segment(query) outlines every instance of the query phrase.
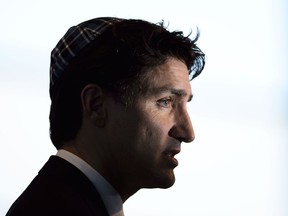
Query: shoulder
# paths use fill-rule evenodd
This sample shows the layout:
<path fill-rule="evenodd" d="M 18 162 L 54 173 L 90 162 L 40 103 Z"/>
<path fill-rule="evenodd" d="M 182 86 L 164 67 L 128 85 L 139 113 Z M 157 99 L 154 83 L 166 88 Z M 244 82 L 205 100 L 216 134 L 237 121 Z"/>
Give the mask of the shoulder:
<path fill-rule="evenodd" d="M 40 172 L 21 195 L 15 202 L 7 214 L 7 216 L 18 215 L 85 215 L 108 215 L 104 205 L 98 192 L 92 184 L 81 171 L 66 161 L 53 155 L 40 171 Z"/>

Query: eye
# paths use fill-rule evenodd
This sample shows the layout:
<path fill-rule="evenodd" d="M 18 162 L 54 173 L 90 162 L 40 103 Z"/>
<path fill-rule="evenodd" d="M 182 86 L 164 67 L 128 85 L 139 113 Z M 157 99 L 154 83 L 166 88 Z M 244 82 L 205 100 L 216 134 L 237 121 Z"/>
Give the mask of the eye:
<path fill-rule="evenodd" d="M 170 98 L 165 98 L 161 99 L 157 101 L 157 105 L 158 105 L 163 108 L 170 108 L 172 105 L 172 99 Z"/>

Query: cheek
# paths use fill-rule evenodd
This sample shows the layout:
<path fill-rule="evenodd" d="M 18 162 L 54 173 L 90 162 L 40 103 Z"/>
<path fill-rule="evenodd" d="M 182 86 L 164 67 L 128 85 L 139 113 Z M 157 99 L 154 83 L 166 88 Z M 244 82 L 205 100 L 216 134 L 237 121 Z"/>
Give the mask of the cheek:
<path fill-rule="evenodd" d="M 164 147 L 167 140 L 168 136 L 169 129 L 168 124 L 166 124 L 158 118 L 154 117 L 155 118 L 150 118 L 146 117 L 145 121 L 143 122 L 143 126 L 142 128 L 140 137 L 142 137 L 143 141 L 142 145 L 145 145 L 142 147 L 146 148 L 145 147 L 151 150 L 152 151 L 159 151 Z"/>
<path fill-rule="evenodd" d="M 142 106 L 134 115 L 132 124 L 129 124 L 129 128 L 128 132 L 131 134 L 127 137 L 130 147 L 135 150 L 136 154 L 140 157 L 144 156 L 145 157 L 152 157 L 161 154 L 166 147 L 166 146 L 169 141 L 169 131 L 172 125 L 171 118 L 171 114 L 162 110 L 156 109 L 154 104 L 150 103 L 147 103 L 146 106 Z"/>
<path fill-rule="evenodd" d="M 159 140 L 162 136 L 168 135 L 168 133 L 173 124 L 172 120 L 172 116 L 171 113 L 165 112 L 155 112 L 155 114 L 151 116 L 150 121 L 146 124 L 149 125 L 147 129 L 149 135 L 150 134 L 156 136 Z M 160 135 L 161 137 L 159 137 Z"/>

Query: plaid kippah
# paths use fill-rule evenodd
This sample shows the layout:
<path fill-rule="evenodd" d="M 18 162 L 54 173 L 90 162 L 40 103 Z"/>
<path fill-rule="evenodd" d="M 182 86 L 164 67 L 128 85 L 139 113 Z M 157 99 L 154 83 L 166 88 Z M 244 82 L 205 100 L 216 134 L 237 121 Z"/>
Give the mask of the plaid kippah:
<path fill-rule="evenodd" d="M 51 53 L 50 78 L 50 96 L 52 96 L 53 88 L 57 81 L 71 61 L 80 51 L 94 40 L 106 30 L 110 26 L 114 23 L 123 20 L 118 18 L 110 17 L 102 17 L 86 21 L 70 28 L 67 32 L 61 39 Z"/>

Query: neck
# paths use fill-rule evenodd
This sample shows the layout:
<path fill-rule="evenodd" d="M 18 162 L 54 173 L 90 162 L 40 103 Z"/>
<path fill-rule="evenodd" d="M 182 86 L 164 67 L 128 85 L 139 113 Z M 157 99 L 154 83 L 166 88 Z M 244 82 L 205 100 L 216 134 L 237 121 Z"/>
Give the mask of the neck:
<path fill-rule="evenodd" d="M 76 144 L 68 143 L 70 144 L 66 144 L 61 148 L 72 153 L 79 157 L 89 164 L 91 166 L 102 176 L 112 185 L 119 194 L 123 202 L 123 203 L 130 197 L 138 191 L 141 188 L 136 186 L 133 182 L 138 182 L 135 180 L 133 180 L 133 173 L 123 173 L 123 169 L 119 172 L 120 169 L 116 167 L 110 165 L 110 167 L 105 161 L 101 160 L 101 156 L 98 155 L 90 156 L 89 151 L 85 151 L 85 148 L 82 147 L 78 149 Z M 111 170 L 115 170 L 112 173 Z"/>
<path fill-rule="evenodd" d="M 110 179 L 109 178 L 107 179 L 113 186 L 119 194 L 120 195 L 123 202 L 123 203 L 127 200 L 139 190 L 141 188 L 133 186 L 133 182 L 132 184 L 131 181 L 126 181 L 124 182 L 122 178 L 121 180 L 118 176 L 118 178 Z"/>

